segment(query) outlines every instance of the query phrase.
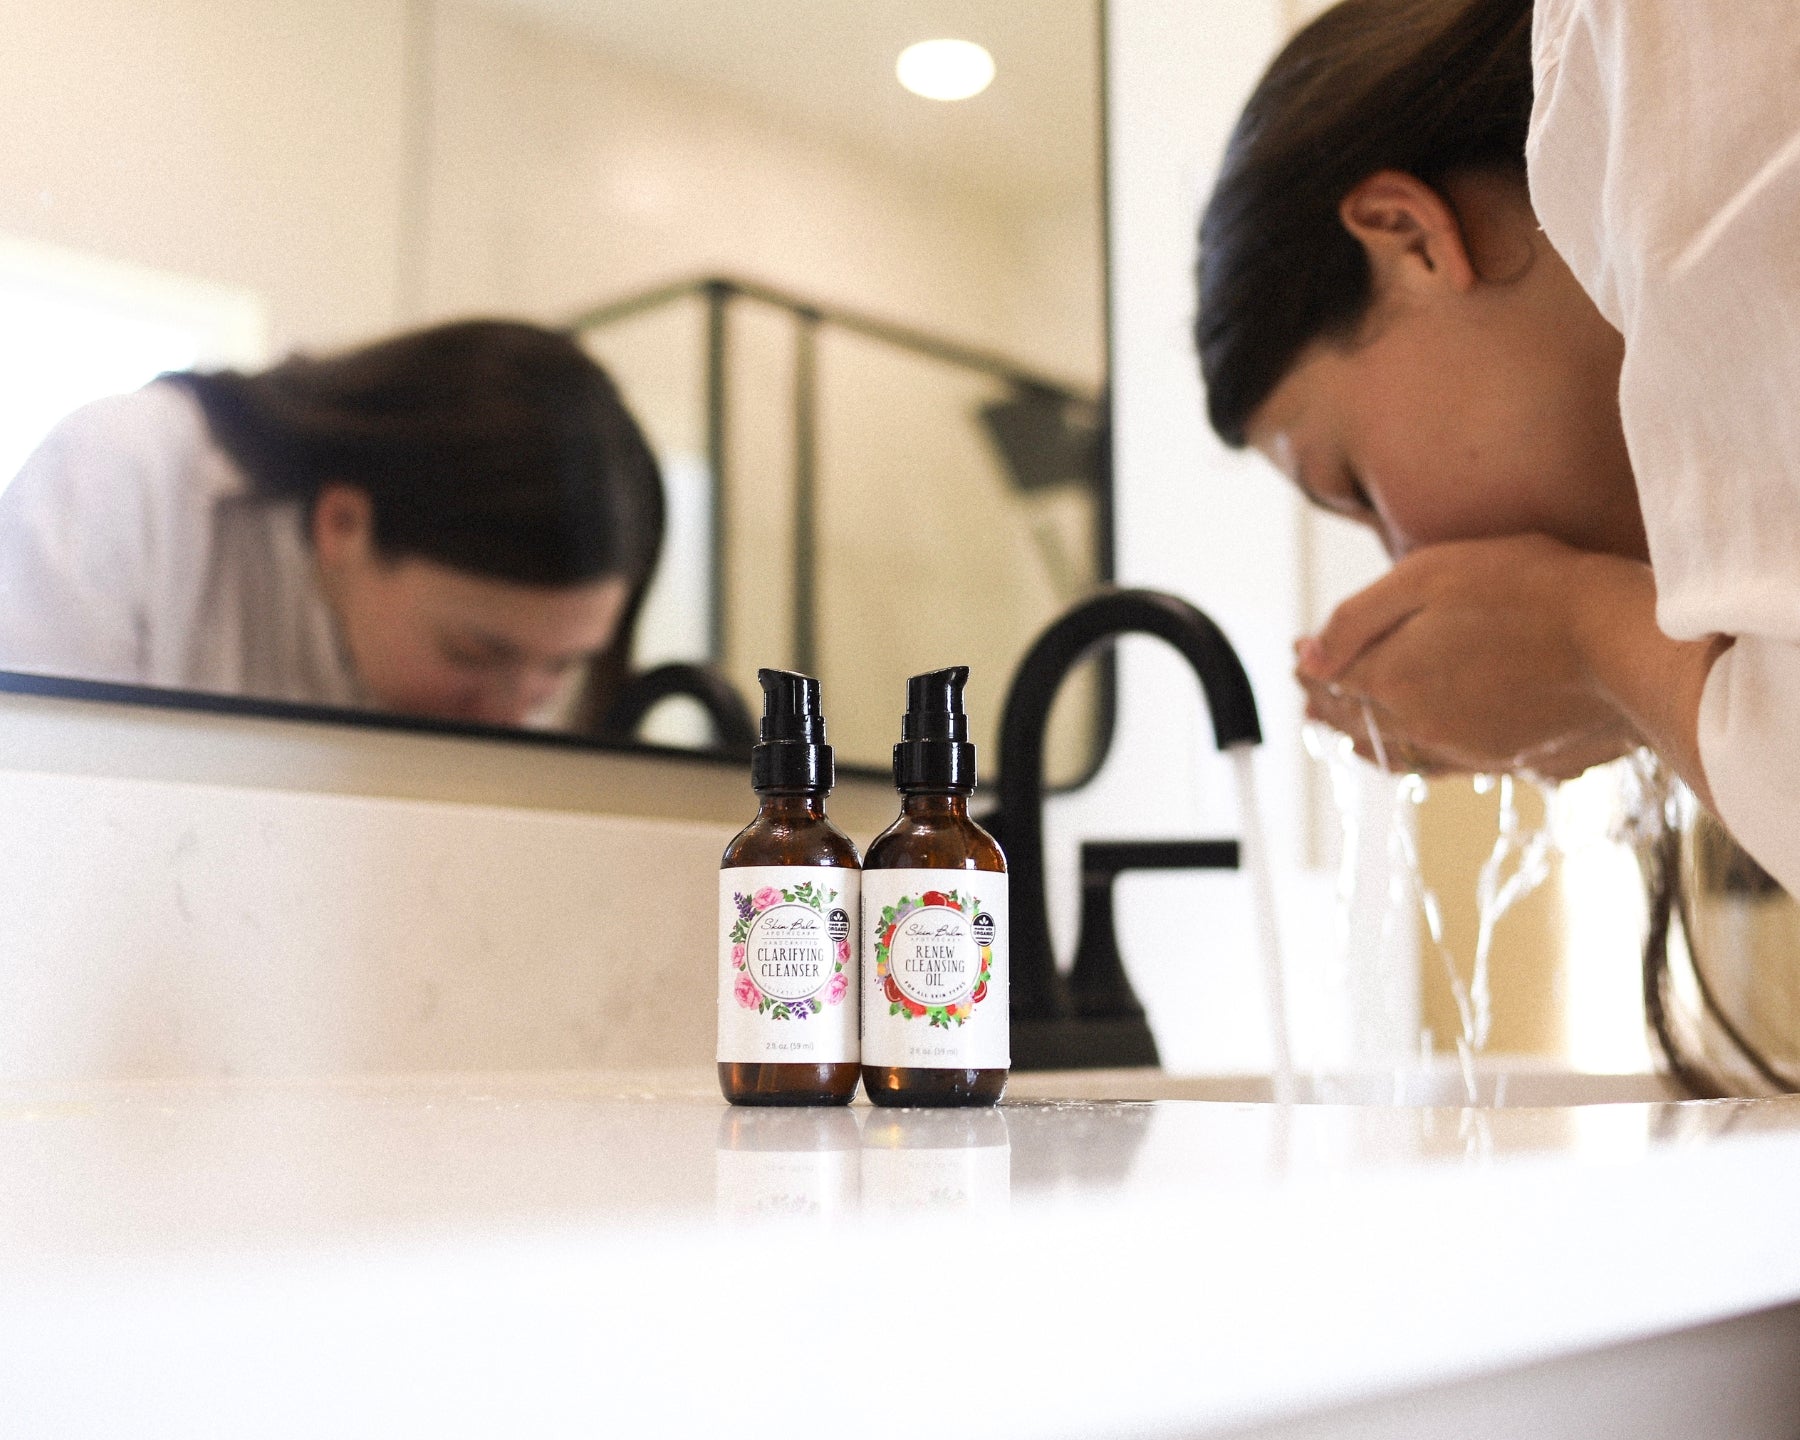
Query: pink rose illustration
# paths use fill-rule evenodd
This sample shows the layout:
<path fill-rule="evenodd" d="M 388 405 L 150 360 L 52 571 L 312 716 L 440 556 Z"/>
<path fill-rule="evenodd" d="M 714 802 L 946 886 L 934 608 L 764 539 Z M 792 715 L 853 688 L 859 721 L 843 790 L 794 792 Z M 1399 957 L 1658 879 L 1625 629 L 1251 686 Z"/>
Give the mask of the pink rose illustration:
<path fill-rule="evenodd" d="M 838 972 L 833 974 L 827 985 L 825 993 L 827 1001 L 832 1004 L 840 1003 L 847 993 L 849 986 L 849 976 L 843 972 Z"/>
<path fill-rule="evenodd" d="M 847 963 L 850 957 L 849 950 L 849 944 L 847 938 L 836 941 L 836 960 L 841 963 Z"/>
<path fill-rule="evenodd" d="M 754 908 L 759 912 L 781 903 L 781 895 L 779 890 L 773 887 L 764 887 L 755 892 L 753 899 Z"/>
<path fill-rule="evenodd" d="M 733 944 L 731 955 L 732 961 L 735 968 L 741 969 L 745 968 L 746 958 L 746 946 L 742 943 Z"/>
<path fill-rule="evenodd" d="M 741 1007 L 754 1009 L 760 1005 L 762 997 L 756 985 L 748 973 L 738 975 L 734 988 L 734 996 Z"/>

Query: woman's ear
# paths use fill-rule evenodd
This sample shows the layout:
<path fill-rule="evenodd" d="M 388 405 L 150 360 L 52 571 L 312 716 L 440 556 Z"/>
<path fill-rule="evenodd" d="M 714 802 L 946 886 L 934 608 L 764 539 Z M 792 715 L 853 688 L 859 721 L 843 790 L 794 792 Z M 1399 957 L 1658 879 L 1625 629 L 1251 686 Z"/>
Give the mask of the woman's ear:
<path fill-rule="evenodd" d="M 1457 294 L 1472 288 L 1479 279 L 1458 214 L 1439 191 L 1403 171 L 1383 170 L 1366 177 L 1348 192 L 1339 204 L 1339 217 L 1346 230 L 1365 248 L 1379 294 L 1398 284 L 1414 289 L 1448 285 Z"/>
<path fill-rule="evenodd" d="M 328 573 L 340 572 L 346 565 L 368 559 L 374 554 L 373 506 L 369 495 L 361 488 L 333 480 L 323 485 L 314 499 L 310 524 L 312 543 L 319 565 Z"/>

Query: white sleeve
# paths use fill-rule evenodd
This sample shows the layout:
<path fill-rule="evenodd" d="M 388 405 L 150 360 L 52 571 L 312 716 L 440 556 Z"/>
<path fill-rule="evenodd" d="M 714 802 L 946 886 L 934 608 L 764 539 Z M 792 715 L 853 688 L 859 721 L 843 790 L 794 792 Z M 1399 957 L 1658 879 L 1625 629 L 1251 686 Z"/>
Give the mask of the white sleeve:
<path fill-rule="evenodd" d="M 128 396 L 95 402 L 61 421 L 0 495 L 0 667 L 82 678 L 139 683 L 147 680 L 147 593 L 151 562 L 146 552 L 155 540 L 143 503 L 147 479 L 141 439 L 132 428 Z"/>
<path fill-rule="evenodd" d="M 1701 757 L 1722 821 L 1787 888 L 1800 894 L 1800 13 L 1791 0 L 1539 0 L 1535 41 L 1536 93 L 1528 157 L 1534 206 L 1549 238 L 1626 342 L 1619 401 L 1657 580 L 1659 625 L 1675 639 L 1738 636 L 1710 677 L 1698 720 Z"/>

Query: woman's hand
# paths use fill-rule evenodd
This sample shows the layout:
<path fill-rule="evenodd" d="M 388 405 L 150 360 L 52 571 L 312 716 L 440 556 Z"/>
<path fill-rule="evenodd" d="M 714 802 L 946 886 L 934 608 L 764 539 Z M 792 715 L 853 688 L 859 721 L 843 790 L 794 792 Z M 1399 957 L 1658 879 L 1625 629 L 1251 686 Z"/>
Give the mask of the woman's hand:
<path fill-rule="evenodd" d="M 1580 551 L 1539 535 L 1453 542 L 1422 549 L 1402 559 L 1388 575 L 1342 604 L 1319 635 L 1299 643 L 1297 675 L 1308 694 L 1308 714 L 1349 734 L 1364 755 L 1403 769 L 1523 772 L 1560 780 L 1649 742 L 1705 793 L 1694 740 L 1700 689 L 1722 642 L 1673 642 L 1656 630 L 1654 584 L 1647 565 Z"/>

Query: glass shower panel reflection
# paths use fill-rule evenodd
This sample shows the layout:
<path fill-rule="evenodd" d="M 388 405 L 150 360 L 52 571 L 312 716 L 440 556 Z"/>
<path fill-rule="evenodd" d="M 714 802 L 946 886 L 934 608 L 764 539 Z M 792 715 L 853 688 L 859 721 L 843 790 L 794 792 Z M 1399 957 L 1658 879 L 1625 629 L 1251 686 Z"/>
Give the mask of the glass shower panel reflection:
<path fill-rule="evenodd" d="M 576 322 L 588 348 L 614 375 L 662 462 L 669 499 L 668 537 L 637 637 L 638 668 L 672 659 L 707 664 L 753 698 L 758 667 L 779 666 L 818 675 L 827 687 L 839 763 L 886 770 L 908 675 L 952 663 L 971 666 L 970 714 L 989 780 L 996 774 L 998 724 L 1006 687 L 1026 647 L 1048 623 L 1109 576 L 1101 407 L 1095 398 L 989 352 L 743 281 L 714 277 L 675 284 L 605 305 Z M 1077 783 L 1095 766 L 1111 715 L 1107 671 L 1095 663 L 1072 676 L 1053 713 L 1046 762 L 1050 784 Z M 653 737 L 704 744 L 706 735 L 656 731 Z"/>
<path fill-rule="evenodd" d="M 983 413 L 1015 398 L 1013 383 L 849 332 L 827 329 L 819 336 L 816 469 L 816 650 L 818 670 L 829 691 L 839 754 L 858 763 L 884 765 L 896 738 L 906 676 L 952 663 L 971 666 L 968 700 L 973 736 L 992 775 L 1005 688 L 1027 646 L 1052 618 L 1091 590 L 1101 579 L 1098 494 L 1093 475 L 1044 477 L 1015 473 Z M 1097 730 L 1096 678 L 1086 673 L 1072 680 L 1054 728 L 1048 764 L 1052 780 L 1076 780 L 1091 767 Z"/>

